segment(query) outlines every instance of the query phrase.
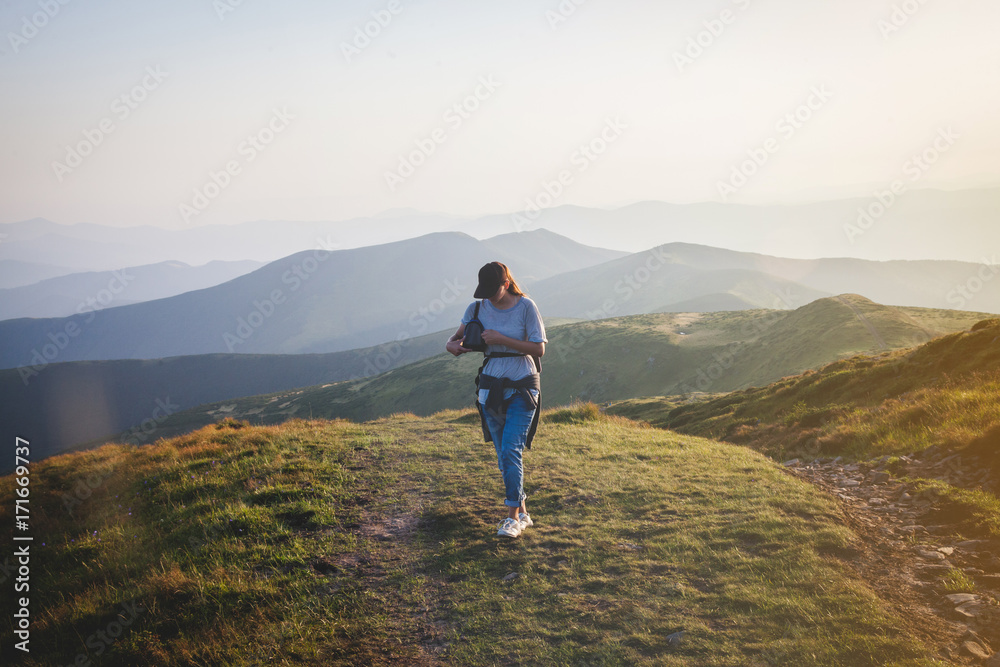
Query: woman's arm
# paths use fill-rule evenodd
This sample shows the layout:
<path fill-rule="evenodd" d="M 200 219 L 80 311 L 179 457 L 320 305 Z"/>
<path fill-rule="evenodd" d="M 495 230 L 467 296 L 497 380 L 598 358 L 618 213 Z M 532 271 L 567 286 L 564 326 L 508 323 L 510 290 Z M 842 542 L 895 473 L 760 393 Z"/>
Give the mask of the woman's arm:
<path fill-rule="evenodd" d="M 544 355 L 545 347 L 545 343 L 528 341 L 517 340 L 493 330 L 486 330 L 482 333 L 484 342 L 490 345 L 504 345 L 517 351 L 531 355 L 540 357 Z"/>
<path fill-rule="evenodd" d="M 459 327 L 455 334 L 450 337 L 446 344 L 446 350 L 456 356 L 472 351 L 461 346 L 461 342 L 464 338 L 465 325 L 463 322 Z"/>

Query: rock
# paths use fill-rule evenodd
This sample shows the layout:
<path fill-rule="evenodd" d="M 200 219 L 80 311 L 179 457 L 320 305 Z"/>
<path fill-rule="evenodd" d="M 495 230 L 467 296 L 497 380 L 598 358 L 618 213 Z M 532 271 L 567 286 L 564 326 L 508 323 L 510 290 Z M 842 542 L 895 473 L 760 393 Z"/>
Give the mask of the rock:
<path fill-rule="evenodd" d="M 683 630 L 667 636 L 666 638 L 668 645 L 675 646 L 679 644 L 685 633 Z"/>
<path fill-rule="evenodd" d="M 841 486 L 845 488 L 851 488 L 860 486 L 860 482 L 856 480 L 848 479 L 841 483 Z"/>
<path fill-rule="evenodd" d="M 951 547 L 940 547 L 936 550 L 946 556 L 950 556 L 953 555 L 954 551 L 955 550 Z"/>
<path fill-rule="evenodd" d="M 953 605 L 958 605 L 973 601 L 978 600 L 979 596 L 975 594 L 960 593 L 958 594 L 950 594 L 945 596 Z"/>
<path fill-rule="evenodd" d="M 878 485 L 887 483 L 891 478 L 889 474 L 884 472 L 877 472 L 872 475 L 871 480 L 871 484 Z"/>
<path fill-rule="evenodd" d="M 947 564 L 947 561 L 933 563 L 919 564 L 922 573 L 926 576 L 932 576 L 945 575 L 952 569 L 951 565 Z"/>
<path fill-rule="evenodd" d="M 961 652 L 962 654 L 971 656 L 980 660 L 985 660 L 990 658 L 990 656 L 986 651 L 979 643 L 970 640 L 963 643 L 961 647 Z"/>
<path fill-rule="evenodd" d="M 967 618 L 973 619 L 985 614 L 987 612 L 989 605 L 976 601 L 971 601 L 954 608 L 956 613 Z"/>
<path fill-rule="evenodd" d="M 1000 667 L 1000 652 L 994 654 L 985 661 L 984 667 Z"/>
<path fill-rule="evenodd" d="M 941 561 L 946 559 L 946 555 L 936 551 L 921 550 L 916 551 L 920 556 L 928 560 L 936 560 Z"/>
<path fill-rule="evenodd" d="M 791 467 L 798 466 L 800 463 L 800 459 L 796 458 L 784 462 L 783 465 L 787 467 Z"/>
<path fill-rule="evenodd" d="M 989 654 L 991 651 L 989 643 L 983 639 L 975 632 L 970 628 L 966 627 L 966 632 L 961 636 L 961 641 L 973 641 L 984 647 Z"/>
<path fill-rule="evenodd" d="M 519 577 L 519 573 L 515 572 L 512 572 L 503 577 L 502 581 L 506 582 L 510 582 L 514 580 Z"/>
<path fill-rule="evenodd" d="M 906 525 L 899 528 L 899 531 L 903 533 L 910 534 L 926 532 L 926 528 L 924 526 L 917 524 L 909 524 L 911 525 Z"/>
<path fill-rule="evenodd" d="M 962 549 L 975 549 L 986 545 L 989 543 L 985 540 L 968 540 L 955 544 L 956 547 Z"/>

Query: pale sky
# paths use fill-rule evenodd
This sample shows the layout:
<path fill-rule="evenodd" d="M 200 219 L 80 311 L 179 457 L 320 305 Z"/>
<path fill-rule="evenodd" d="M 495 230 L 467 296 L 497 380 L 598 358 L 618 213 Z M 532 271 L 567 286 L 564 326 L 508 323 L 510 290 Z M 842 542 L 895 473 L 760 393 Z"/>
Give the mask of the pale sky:
<path fill-rule="evenodd" d="M 0 140 L 0 223 L 43 217 L 62 223 L 153 224 L 171 228 L 252 220 L 340 220 L 402 207 L 465 216 L 521 210 L 563 172 L 565 183 L 551 203 L 611 207 L 649 199 L 680 203 L 724 200 L 720 187 L 746 159 L 767 157 L 725 200 L 742 203 L 799 201 L 869 194 L 901 178 L 911 187 L 966 188 L 1000 184 L 996 161 L 1000 153 L 1000 4 L 992 0 L 900 0 L 655 2 L 640 0 L 578 0 L 490 3 L 449 0 L 346 2 L 238 0 L 177 0 L 168 3 L 104 0 L 1 0 L 0 5 Z M 926 151 L 936 160 L 915 171 L 910 159 Z M 364 28 L 375 35 L 344 52 Z"/>

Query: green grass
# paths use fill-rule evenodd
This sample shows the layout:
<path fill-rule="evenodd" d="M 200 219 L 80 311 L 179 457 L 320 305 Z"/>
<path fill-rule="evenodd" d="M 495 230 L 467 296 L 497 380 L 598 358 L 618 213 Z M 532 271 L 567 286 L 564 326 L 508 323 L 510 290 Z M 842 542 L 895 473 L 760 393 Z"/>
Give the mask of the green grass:
<path fill-rule="evenodd" d="M 968 575 L 961 570 L 952 567 L 943 578 L 943 588 L 948 593 L 974 593 L 976 590 L 975 581 Z"/>
<path fill-rule="evenodd" d="M 836 503 L 755 451 L 668 432 L 600 413 L 595 406 L 583 404 L 547 412 L 526 461 L 528 506 L 537 524 L 515 541 L 496 537 L 503 494 L 492 445 L 483 442 L 475 412 L 451 411 L 424 418 L 405 413 L 367 423 L 292 420 L 278 428 L 231 421 L 145 448 L 114 446 L 56 457 L 32 467 L 32 522 L 39 548 L 32 560 L 32 652 L 21 665 L 68 664 L 86 648 L 87 635 L 108 626 L 124 601 L 137 600 L 146 610 L 93 663 L 100 665 L 330 665 L 431 663 L 462 665 L 932 665 L 916 628 L 857 579 L 847 563 L 865 545 L 839 521 Z M 92 474 L 96 486 L 67 513 L 64 495 Z M 11 496 L 13 479 L 0 479 L 4 497 Z M 682 629 L 686 634 L 676 646 L 666 638 Z M 3 503 L 0 520 L 10 521 L 10 503 Z"/>
<path fill-rule="evenodd" d="M 940 480 L 919 478 L 907 481 L 913 482 L 914 493 L 925 493 L 933 498 L 938 510 L 935 520 L 954 525 L 956 529 L 968 537 L 984 537 L 1000 539 L 1000 498 L 993 494 L 977 489 L 969 489 L 959 488 Z"/>

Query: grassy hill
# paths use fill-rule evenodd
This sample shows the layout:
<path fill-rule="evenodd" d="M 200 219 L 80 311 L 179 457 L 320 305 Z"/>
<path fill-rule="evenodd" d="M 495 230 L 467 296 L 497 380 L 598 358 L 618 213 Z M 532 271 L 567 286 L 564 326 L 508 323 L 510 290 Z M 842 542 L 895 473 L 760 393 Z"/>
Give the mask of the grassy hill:
<path fill-rule="evenodd" d="M 1000 319 L 989 319 L 976 324 L 970 330 L 942 336 L 915 348 L 849 358 L 774 383 L 682 405 L 668 397 L 619 402 L 610 408 L 613 413 L 642 419 L 653 424 L 685 432 L 750 445 L 777 458 L 796 455 L 870 457 L 918 452 L 928 447 L 961 449 L 981 441 L 984 434 L 1000 429 Z"/>
<path fill-rule="evenodd" d="M 857 578 L 849 562 L 866 545 L 841 522 L 836 501 L 749 449 L 667 432 L 599 413 L 592 407 L 548 411 L 527 460 L 529 507 L 537 523 L 515 542 L 495 536 L 502 492 L 492 447 L 483 443 L 474 412 L 447 412 L 424 418 L 403 414 L 367 423 L 295 420 L 268 428 L 229 421 L 147 447 L 111 446 L 54 457 L 31 467 L 31 654 L 18 654 L 19 664 L 172 665 L 600 664 L 605 665 L 934 665 L 935 627 L 920 627 Z M 0 643 L 12 660 L 11 616 L 5 616 Z M 11 475 L 0 479 L 2 497 L 11 498 L 16 483 Z M 0 505 L 0 521 L 12 526 L 12 502 Z"/>
<path fill-rule="evenodd" d="M 940 333 L 965 329 L 983 316 L 963 312 L 889 307 L 872 303 L 860 297 L 847 295 L 832 299 L 822 299 L 792 312 L 762 310 L 696 314 L 660 313 L 574 323 L 551 328 L 543 368 L 543 405 L 562 405 L 574 400 L 609 401 L 632 397 L 724 391 L 766 383 L 847 356 L 888 348 L 908 347 Z M 297 416 L 366 420 L 402 411 L 425 415 L 444 409 L 459 409 L 472 403 L 473 379 L 483 356 L 469 353 L 457 359 L 445 353 L 366 379 L 218 402 L 174 414 L 159 425 L 158 435 L 174 435 L 231 416 L 259 423 L 275 423 Z"/>

